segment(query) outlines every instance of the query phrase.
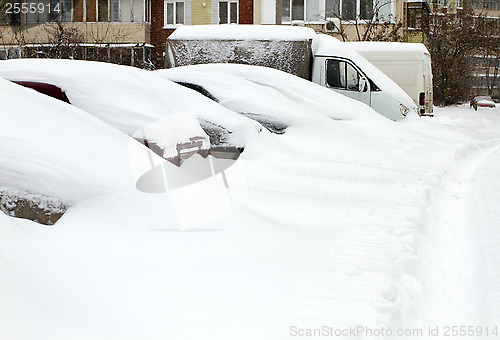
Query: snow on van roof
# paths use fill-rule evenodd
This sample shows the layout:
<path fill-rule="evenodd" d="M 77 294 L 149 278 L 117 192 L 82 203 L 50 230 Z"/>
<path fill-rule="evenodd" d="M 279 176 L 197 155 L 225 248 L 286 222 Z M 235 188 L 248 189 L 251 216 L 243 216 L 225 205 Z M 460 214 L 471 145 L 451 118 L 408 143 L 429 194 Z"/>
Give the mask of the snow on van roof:
<path fill-rule="evenodd" d="M 416 109 L 416 106 L 412 99 L 392 80 L 375 66 L 353 49 L 349 48 L 346 44 L 331 36 L 322 34 L 318 34 L 313 41 L 312 49 L 315 56 L 333 56 L 338 55 L 351 60 L 381 89 L 407 107 Z"/>
<path fill-rule="evenodd" d="M 55 198 L 68 205 L 98 195 L 116 192 L 135 191 L 135 179 L 132 172 L 130 161 L 131 154 L 145 160 L 143 170 L 147 171 L 148 159 L 140 156 L 147 153 L 145 147 L 116 129 L 78 108 L 8 81 L 0 78 L 0 91 L 2 99 L 2 109 L 0 113 L 0 158 L 2 162 L 0 169 L 0 186 Z M 159 162 L 164 161 L 152 154 L 153 159 Z"/>
<path fill-rule="evenodd" d="M 178 27 L 169 37 L 169 40 L 193 40 L 204 39 L 222 40 L 226 39 L 231 40 L 285 40 L 290 41 L 314 39 L 315 33 L 313 29 L 305 27 L 291 26 L 263 25 L 227 25 L 187 25 Z"/>
<path fill-rule="evenodd" d="M 369 59 L 398 60 L 402 58 L 414 60 L 418 58 L 418 60 L 423 60 L 425 54 L 430 54 L 424 44 L 418 43 L 385 42 L 345 42 L 346 45 L 364 56 L 369 56 Z M 378 57 L 380 51 L 384 51 L 383 56 Z"/>

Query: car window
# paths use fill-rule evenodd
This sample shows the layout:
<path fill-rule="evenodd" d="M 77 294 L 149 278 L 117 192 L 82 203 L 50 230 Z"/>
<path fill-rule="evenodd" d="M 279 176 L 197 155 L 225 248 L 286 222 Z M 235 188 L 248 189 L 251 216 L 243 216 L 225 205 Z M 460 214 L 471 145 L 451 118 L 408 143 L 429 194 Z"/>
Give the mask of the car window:
<path fill-rule="evenodd" d="M 199 85 L 191 83 L 178 81 L 176 83 L 185 87 L 189 88 L 198 92 L 208 98 L 216 102 L 219 102 L 217 98 L 214 96 L 207 90 L 203 87 Z"/>
<path fill-rule="evenodd" d="M 54 85 L 40 82 L 22 81 L 12 81 L 12 82 L 25 87 L 30 88 L 38 92 L 54 98 L 71 104 L 69 100 L 64 91 L 60 88 Z"/>

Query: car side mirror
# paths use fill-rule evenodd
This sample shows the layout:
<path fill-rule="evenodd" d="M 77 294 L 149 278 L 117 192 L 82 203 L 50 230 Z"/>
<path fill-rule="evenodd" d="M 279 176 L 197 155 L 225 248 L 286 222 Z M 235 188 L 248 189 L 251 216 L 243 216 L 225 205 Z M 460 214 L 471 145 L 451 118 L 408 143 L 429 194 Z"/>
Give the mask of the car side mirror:
<path fill-rule="evenodd" d="M 367 79 L 363 77 L 362 76 L 359 80 L 358 89 L 359 92 L 365 92 L 367 89 Z"/>

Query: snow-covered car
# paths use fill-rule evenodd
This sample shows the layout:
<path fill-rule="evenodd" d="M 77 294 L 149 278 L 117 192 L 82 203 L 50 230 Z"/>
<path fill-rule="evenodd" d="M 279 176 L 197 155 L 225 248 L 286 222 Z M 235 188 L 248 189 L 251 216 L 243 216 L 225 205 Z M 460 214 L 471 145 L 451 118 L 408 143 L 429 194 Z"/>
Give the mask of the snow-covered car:
<path fill-rule="evenodd" d="M 149 169 L 149 161 L 163 162 L 163 160 L 150 152 L 142 145 L 128 136 L 88 113 L 76 107 L 33 91 L 0 78 L 0 96 L 2 103 L 0 114 L 0 160 L 0 210 L 11 216 L 28 218 L 46 224 L 52 224 L 62 215 L 67 207 L 95 196 L 117 192 L 136 192 L 136 177 Z M 138 160 L 134 166 L 143 171 L 135 176 L 131 170 L 131 158 Z M 149 153 L 151 158 L 142 156 Z"/>
<path fill-rule="evenodd" d="M 227 108 L 257 121 L 271 132 L 279 134 L 284 133 L 287 127 L 294 126 L 309 122 L 315 119 L 328 119 L 323 115 L 319 114 L 305 107 L 298 106 L 297 103 L 276 90 L 267 86 L 263 86 L 241 77 L 221 73 L 216 76 L 209 72 L 194 70 L 188 66 L 154 71 L 160 76 L 197 91 Z"/>
<path fill-rule="evenodd" d="M 58 87 L 71 104 L 88 112 L 123 132 L 143 142 L 161 156 L 177 164 L 183 159 L 196 152 L 204 156 L 208 154 L 210 145 L 232 147 L 239 150 L 244 147 L 246 134 L 259 132 L 262 128 L 258 123 L 240 116 L 210 100 L 196 92 L 167 80 L 151 72 L 131 67 L 97 62 L 66 60 L 31 59 L 0 61 L 0 77 L 13 81 L 20 82 L 40 90 L 41 85 Z"/>
<path fill-rule="evenodd" d="M 474 108 L 480 107 L 495 108 L 496 106 L 495 102 L 494 102 L 490 96 L 475 96 L 470 103 L 470 107 L 476 107 Z"/>
<path fill-rule="evenodd" d="M 296 107 L 295 111 L 301 109 L 309 112 L 313 111 L 336 120 L 349 120 L 362 117 L 365 119 L 382 119 L 377 112 L 365 104 L 330 90 L 324 87 L 304 79 L 282 71 L 266 67 L 250 65 L 236 64 L 197 64 L 199 65 L 182 66 L 183 72 L 203 72 L 211 75 L 214 80 L 223 75 L 231 75 L 240 77 L 265 87 L 269 90 L 274 90 L 295 103 Z M 253 98 L 256 103 L 261 98 Z"/>

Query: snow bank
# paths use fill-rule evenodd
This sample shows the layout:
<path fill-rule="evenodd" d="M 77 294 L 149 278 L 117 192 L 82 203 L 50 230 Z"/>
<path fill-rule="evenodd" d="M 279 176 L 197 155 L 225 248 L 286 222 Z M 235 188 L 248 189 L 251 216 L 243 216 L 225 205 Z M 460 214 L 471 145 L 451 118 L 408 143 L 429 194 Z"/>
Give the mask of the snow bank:
<path fill-rule="evenodd" d="M 75 107 L 0 78 L 0 97 L 2 101 L 0 132 L 0 185 L 35 194 L 39 194 L 58 199 L 66 205 L 105 193 L 135 190 L 135 179 L 130 170 L 130 155 L 145 153 L 145 148 L 121 132 Z"/>
<path fill-rule="evenodd" d="M 489 321 L 497 325 L 500 296 L 497 200 L 500 186 L 495 176 L 499 167 L 498 146 L 500 131 L 499 109 L 474 111 L 468 108 L 435 109 L 436 118 L 420 118 L 412 114 L 397 124 L 370 111 L 348 120 L 317 120 L 289 128 L 283 136 L 267 133 L 252 135 L 239 161 L 241 176 L 221 178 L 222 187 L 244 185 L 248 190 L 241 206 L 195 230 L 179 231 L 175 194 L 144 194 L 117 186 L 108 193 L 102 186 L 125 176 L 120 138 L 127 138 L 78 110 L 0 80 L 2 100 L 7 103 L 7 127 L 0 126 L 0 138 L 8 133 L 9 143 L 0 143 L 1 170 L 14 163 L 30 172 L 22 179 L 28 183 L 47 178 L 51 186 L 65 184 L 66 195 L 76 196 L 82 189 L 72 182 L 84 182 L 86 191 L 107 193 L 74 203 L 54 228 L 35 228 L 34 223 L 0 215 L 0 328 L 7 339 L 135 339 L 218 340 L 295 339 L 294 330 L 314 330 L 325 326 L 340 330 L 361 326 L 374 331 L 422 326 L 427 332 L 428 310 L 432 318 L 452 324 Z M 176 188 L 185 199 L 180 210 L 191 216 L 211 216 L 206 204 L 221 205 L 226 201 L 188 186 Z M 33 163 L 46 159 L 65 167 L 63 174 L 32 171 Z M 479 177 L 475 176 L 479 161 L 492 151 L 497 153 Z M 471 186 L 479 182 L 489 190 L 464 199 Z M 7 156 L 10 147 L 21 153 L 22 159 Z M 95 172 L 113 176 L 100 181 Z M 200 165 L 197 158 L 187 160 L 196 168 Z M 102 159 L 100 154 L 111 149 L 115 152 Z M 88 140 L 89 135 L 99 141 L 99 146 Z M 61 129 L 49 125 L 60 120 Z M 74 153 L 77 144 L 84 152 Z M 365 332 L 357 338 L 371 338 Z M 72 175 L 78 180 L 63 180 Z"/>
<path fill-rule="evenodd" d="M 190 70 L 190 72 L 201 72 L 210 73 L 215 80 L 221 74 L 228 74 L 241 77 L 263 86 L 268 87 L 280 93 L 300 106 L 296 110 L 306 110 L 303 112 L 313 111 L 334 119 L 353 119 L 357 118 L 361 119 L 378 120 L 385 119 L 368 106 L 358 101 L 349 98 L 328 89 L 324 87 L 288 73 L 270 68 L 250 65 L 230 64 L 204 64 L 202 65 L 194 65 L 183 67 L 184 70 Z"/>

